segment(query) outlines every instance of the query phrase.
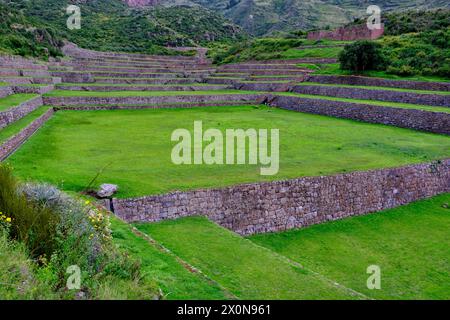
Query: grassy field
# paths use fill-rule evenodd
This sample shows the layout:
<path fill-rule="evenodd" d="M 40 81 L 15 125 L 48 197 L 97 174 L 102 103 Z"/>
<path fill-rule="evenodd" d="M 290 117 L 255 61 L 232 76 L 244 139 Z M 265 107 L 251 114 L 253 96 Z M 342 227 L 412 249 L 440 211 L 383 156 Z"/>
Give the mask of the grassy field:
<path fill-rule="evenodd" d="M 253 242 L 266 247 L 304 265 L 309 268 L 344 285 L 375 299 L 450 299 L 450 233 L 450 217 L 449 213 L 450 193 L 377 214 L 351 218 L 310 227 L 305 229 L 274 234 L 258 235 L 250 238 Z M 366 284 L 368 276 L 366 270 L 369 265 L 378 265 L 381 269 L 381 290 L 368 290 Z"/>
<path fill-rule="evenodd" d="M 315 48 L 301 49 L 301 50 L 293 48 L 289 49 L 282 53 L 282 59 L 286 59 L 309 58 L 338 58 L 339 54 L 343 49 L 342 47 L 331 47 L 327 48 Z"/>
<path fill-rule="evenodd" d="M 450 108 L 446 107 L 438 107 L 432 106 L 403 103 L 390 102 L 373 100 L 366 100 L 345 98 L 341 98 L 337 97 L 316 95 L 302 94 L 293 93 L 289 92 L 281 93 L 277 92 L 276 95 L 296 96 L 298 97 L 314 99 L 321 99 L 333 101 L 340 101 L 344 102 L 364 104 L 396 108 L 411 109 L 422 110 L 426 111 L 437 112 L 450 113 Z"/>
<path fill-rule="evenodd" d="M 33 121 L 43 114 L 48 110 L 48 107 L 40 107 L 19 120 L 2 129 L 0 129 L 0 143 L 4 142 L 6 140 L 19 132 Z"/>
<path fill-rule="evenodd" d="M 19 105 L 20 104 L 38 96 L 39 95 L 33 94 L 14 94 L 3 98 L 0 98 L 0 111 L 3 111 Z"/>
<path fill-rule="evenodd" d="M 24 179 L 33 179 L 50 182 L 70 191 L 82 191 L 97 173 L 101 173 L 95 184 L 114 183 L 120 185 L 119 197 L 125 197 L 164 193 L 175 190 L 189 190 L 204 187 L 217 187 L 249 182 L 277 180 L 305 176 L 323 175 L 386 167 L 393 167 L 448 157 L 450 148 L 450 137 L 380 125 L 376 125 L 264 107 L 245 106 L 241 107 L 213 107 L 189 109 L 93 111 L 80 112 L 72 111 L 58 112 L 8 160 L 15 167 L 15 173 Z M 204 129 L 217 128 L 223 131 L 230 128 L 278 128 L 280 132 L 280 172 L 273 176 L 260 176 L 260 165 L 181 165 L 174 165 L 171 160 L 171 152 L 176 143 L 169 140 L 174 129 L 185 128 L 192 132 L 195 120 L 202 120 Z"/>
<path fill-rule="evenodd" d="M 223 299 L 230 298 L 230 294 L 215 284 L 209 281 L 204 277 L 188 270 L 179 263 L 174 256 L 160 250 L 144 238 L 137 235 L 132 231 L 131 226 L 115 218 L 112 219 L 113 240 L 116 245 L 122 250 L 126 251 L 131 257 L 137 259 L 141 264 L 141 270 L 144 275 L 144 281 L 156 282 L 163 292 L 164 296 L 169 300 L 188 299 L 186 300 L 209 299 Z"/>
<path fill-rule="evenodd" d="M 251 242 L 201 217 L 196 217 L 153 224 L 140 224 L 136 227 L 143 232 L 148 234 L 176 254 L 194 266 L 229 290 L 240 299 L 354 299 L 358 298 L 344 288 L 337 287 L 327 280 L 293 264 L 270 251 L 255 245 Z"/>

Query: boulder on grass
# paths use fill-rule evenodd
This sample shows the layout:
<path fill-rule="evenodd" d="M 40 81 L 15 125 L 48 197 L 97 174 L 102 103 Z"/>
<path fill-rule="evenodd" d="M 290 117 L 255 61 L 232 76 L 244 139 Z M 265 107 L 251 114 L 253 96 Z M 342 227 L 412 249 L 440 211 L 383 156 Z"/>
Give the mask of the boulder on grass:
<path fill-rule="evenodd" d="M 97 195 L 101 198 L 108 198 L 114 195 L 118 190 L 118 186 L 113 184 L 102 184 L 100 187 L 99 192 L 98 190 Z"/>

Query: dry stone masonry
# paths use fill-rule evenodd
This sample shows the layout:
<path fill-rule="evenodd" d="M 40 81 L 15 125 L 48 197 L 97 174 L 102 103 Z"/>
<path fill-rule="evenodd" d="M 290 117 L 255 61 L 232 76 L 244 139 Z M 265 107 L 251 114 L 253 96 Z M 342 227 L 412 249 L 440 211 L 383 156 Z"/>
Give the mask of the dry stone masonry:
<path fill-rule="evenodd" d="M 264 102 L 271 106 L 289 110 L 314 114 L 329 116 L 338 118 L 349 119 L 371 123 L 390 125 L 405 128 L 430 132 L 434 133 L 450 135 L 450 113 L 434 112 L 413 109 L 397 108 L 346 102 L 320 99 L 313 99 L 290 96 L 277 96 L 273 95 L 268 97 Z"/>
<path fill-rule="evenodd" d="M 14 107 L 0 113 L 0 129 L 1 129 L 14 122 L 22 118 L 39 107 L 43 105 L 43 101 L 41 96 L 37 97 L 22 103 L 18 106 Z"/>
<path fill-rule="evenodd" d="M 130 222 L 151 222 L 197 215 L 205 216 L 219 224 L 242 235 L 270 232 L 277 232 L 357 215 L 370 213 L 392 208 L 442 193 L 450 191 L 450 159 L 430 163 L 413 165 L 397 168 L 350 173 L 332 176 L 310 177 L 282 181 L 241 185 L 218 189 L 207 189 L 188 192 L 176 192 L 168 194 L 130 199 L 112 199 L 116 215 Z"/>
<path fill-rule="evenodd" d="M 0 145 L 0 161 L 4 160 L 13 152 L 18 148 L 34 133 L 52 116 L 54 112 L 51 107 L 49 110 L 37 119 L 35 120 L 29 125 L 18 133 L 7 140 Z"/>

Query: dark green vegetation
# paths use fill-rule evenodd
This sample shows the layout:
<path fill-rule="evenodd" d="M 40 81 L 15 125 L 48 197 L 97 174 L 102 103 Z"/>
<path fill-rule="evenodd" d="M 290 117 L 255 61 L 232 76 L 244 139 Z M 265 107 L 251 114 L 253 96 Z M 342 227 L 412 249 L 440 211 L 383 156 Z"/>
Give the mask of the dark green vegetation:
<path fill-rule="evenodd" d="M 450 25 L 450 8 L 440 8 L 442 9 L 426 10 L 412 10 L 383 12 L 382 17 L 382 21 L 385 26 L 385 36 L 394 36 L 408 33 L 429 32 L 448 28 Z M 358 24 L 365 23 L 365 19 L 355 19 L 354 24 Z"/>
<path fill-rule="evenodd" d="M 370 4 L 375 4 L 381 7 L 383 11 L 401 9 L 424 9 L 449 7 L 448 0 L 380 0 L 375 3 L 370 1 L 352 0 L 317 0 L 313 1 L 295 0 L 268 0 L 264 1 L 250 0 L 190 0 L 185 2 L 199 4 L 222 13 L 231 19 L 236 23 L 242 26 L 249 32 L 257 36 L 284 31 L 284 32 L 317 28 L 335 27 L 347 23 L 360 16 L 367 17 L 366 9 Z M 177 0 L 165 0 L 164 3 L 173 3 Z M 426 16 L 423 20 L 427 20 Z"/>
<path fill-rule="evenodd" d="M 312 48 L 299 50 L 296 48 L 302 45 L 326 44 L 328 45 L 339 44 L 342 42 L 326 41 L 316 41 L 312 42 L 305 39 L 273 38 L 263 38 L 261 39 L 256 39 L 230 45 L 218 44 L 213 45 L 210 49 L 209 55 L 213 60 L 214 63 L 220 64 L 240 62 L 255 60 L 288 59 L 305 58 L 337 58 L 342 49 L 341 47 L 323 48 Z"/>
<path fill-rule="evenodd" d="M 375 42 L 371 41 L 357 41 L 352 44 L 346 45 L 343 51 L 339 54 L 340 68 L 343 70 L 348 70 L 356 72 L 363 72 L 367 70 L 376 70 L 382 66 L 385 62 L 384 58 L 381 52 L 381 45 Z"/>
<path fill-rule="evenodd" d="M 47 60 L 49 56 L 57 56 L 62 55 L 59 48 L 62 44 L 61 40 L 56 34 L 55 30 L 37 22 L 33 19 L 19 10 L 14 9 L 10 4 L 0 0 L 0 52 L 18 55 L 39 57 Z"/>
<path fill-rule="evenodd" d="M 106 210 L 94 206 L 88 202 L 84 203 L 79 199 L 72 198 L 49 185 L 25 184 L 20 183 L 13 177 L 11 168 L 0 164 L 0 267 L 0 278 L 2 282 L 0 289 L 0 299 L 153 299 L 158 295 L 155 283 L 143 282 L 139 262 L 118 251 L 113 243 L 110 229 L 109 214 Z M 77 290 L 67 290 L 68 267 L 75 265 L 79 267 L 81 279 L 80 286 Z"/>
<path fill-rule="evenodd" d="M 0 39 L 0 48 L 16 54 L 36 56 L 46 56 L 41 47 L 46 47 L 51 51 L 47 54 L 55 55 L 59 53 L 58 49 L 63 39 L 67 39 L 85 48 L 103 51 L 117 51 L 164 54 L 175 54 L 174 51 L 166 49 L 165 46 L 191 46 L 211 41 L 238 40 L 245 36 L 241 29 L 218 14 L 202 8 L 177 7 L 173 8 L 154 8 L 134 10 L 129 8 L 119 0 L 112 0 L 108 1 L 94 0 L 79 4 L 81 11 L 81 30 L 69 30 L 65 24 L 69 16 L 66 12 L 67 5 L 75 3 L 65 0 L 55 0 L 17 1 L 1 0 L 1 14 L 6 17 L 13 16 L 5 20 Z M 29 37 L 34 39 L 29 45 L 25 42 Z M 38 31 L 30 31 L 30 27 L 37 27 Z M 20 33 L 20 39 L 14 34 Z M 42 34 L 45 40 L 39 39 Z"/>
<path fill-rule="evenodd" d="M 197 268 L 241 299 L 356 299 L 361 297 L 355 295 L 349 290 L 335 285 L 330 281 L 288 261 L 283 257 L 263 248 L 255 245 L 251 242 L 201 217 L 196 217 L 153 224 L 138 224 L 137 228 L 152 237 L 177 255 Z"/>
<path fill-rule="evenodd" d="M 189 190 L 204 187 L 217 187 L 249 182 L 320 175 L 387 167 L 394 167 L 448 157 L 450 142 L 449 137 L 424 133 L 393 127 L 363 123 L 264 107 L 215 107 L 188 109 L 150 110 L 90 111 L 83 112 L 63 111 L 57 113 L 26 143 L 7 160 L 14 165 L 17 175 L 23 178 L 50 182 L 70 191 L 81 191 L 87 186 L 94 176 L 104 168 L 96 183 L 117 183 L 120 187 L 118 197 L 126 197 L 164 193 L 175 190 Z M 171 160 L 171 152 L 176 143 L 170 141 L 172 132 L 179 128 L 186 128 L 192 132 L 194 120 L 202 119 L 204 128 L 217 128 L 222 131 L 229 128 L 280 129 L 280 172 L 274 176 L 260 176 L 259 166 L 247 165 L 232 166 L 174 165 Z"/>
<path fill-rule="evenodd" d="M 376 214 L 352 218 L 282 233 L 253 236 L 249 238 L 254 242 L 298 262 L 311 269 L 346 286 L 376 299 L 450 299 L 450 264 L 449 238 L 450 218 L 450 194 L 445 194 L 434 198 Z M 369 265 L 378 265 L 381 269 L 381 290 L 367 290 L 366 283 L 368 276 L 365 271 Z"/>

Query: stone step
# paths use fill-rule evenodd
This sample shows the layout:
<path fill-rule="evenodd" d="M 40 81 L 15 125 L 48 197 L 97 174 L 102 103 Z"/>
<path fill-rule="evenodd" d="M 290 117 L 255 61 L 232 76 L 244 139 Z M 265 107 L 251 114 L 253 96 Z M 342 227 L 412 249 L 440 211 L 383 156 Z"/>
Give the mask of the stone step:
<path fill-rule="evenodd" d="M 185 72 L 196 73 L 212 73 L 217 70 L 211 68 L 205 69 L 199 69 L 177 68 L 132 68 L 124 67 L 126 68 L 118 67 L 102 67 L 80 66 L 73 69 L 75 71 L 99 72 L 110 72 L 133 73 L 181 73 Z"/>
<path fill-rule="evenodd" d="M 12 85 L 29 84 L 54 84 L 61 83 L 61 78 L 53 77 L 0 77 L 0 82 L 4 82 L 8 83 Z"/>
<path fill-rule="evenodd" d="M 304 84 L 295 86 L 290 90 L 293 92 L 303 94 L 324 96 L 344 98 L 361 100 L 361 99 L 382 101 L 413 104 L 446 107 L 450 107 L 450 95 L 438 94 L 418 93 L 411 91 L 400 91 L 377 89 L 365 89 L 358 87 L 343 87 L 335 86 L 311 85 L 307 83 L 302 83 Z"/>
<path fill-rule="evenodd" d="M 170 84 L 185 84 L 200 83 L 204 82 L 203 78 L 199 77 L 193 78 L 148 78 L 150 79 L 142 78 L 114 78 L 98 77 L 94 77 L 95 83 L 119 84 L 137 84 L 137 85 L 141 84 L 145 85 L 146 84 L 157 84 L 161 85 Z"/>
<path fill-rule="evenodd" d="M 17 77 L 21 76 L 32 77 L 41 77 L 50 76 L 50 73 L 46 70 L 28 70 L 16 69 L 0 68 L 0 77 L 7 76 Z"/>
<path fill-rule="evenodd" d="M 274 69 L 269 70 L 269 69 L 264 70 L 264 69 L 260 70 L 256 69 L 230 69 L 229 71 L 233 73 L 242 72 L 246 73 L 248 75 L 246 76 L 253 75 L 296 75 L 300 76 L 311 72 L 311 70 L 299 69 L 288 69 L 284 70 Z"/>
<path fill-rule="evenodd" d="M 309 75 L 307 81 L 325 84 L 358 85 L 366 86 L 387 87 L 409 89 L 423 90 L 438 91 L 450 91 L 450 82 L 437 82 L 417 81 L 401 80 L 378 78 L 374 77 L 352 76 L 323 75 Z"/>
<path fill-rule="evenodd" d="M 19 94 L 39 94 L 41 95 L 49 92 L 55 89 L 55 87 L 52 83 L 48 85 L 38 86 L 22 85 L 18 85 L 12 86 L 14 93 Z"/>
<path fill-rule="evenodd" d="M 228 85 L 213 85 L 211 84 L 193 85 L 186 84 L 184 85 L 127 85 L 123 86 L 119 85 L 103 85 L 99 84 L 94 85 L 84 84 L 61 84 L 57 85 L 57 89 L 63 90 L 86 91 L 108 92 L 115 91 L 208 91 L 229 89 L 231 87 Z"/>
<path fill-rule="evenodd" d="M 249 80 L 258 82 L 275 81 L 279 81 L 283 80 L 288 81 L 292 81 L 301 82 L 305 80 L 305 75 L 297 76 L 281 76 L 277 77 L 268 75 L 266 76 L 251 76 L 250 75 Z"/>
<path fill-rule="evenodd" d="M 225 101 L 229 102 L 231 101 L 235 102 L 256 101 L 260 99 L 264 95 L 256 94 L 235 93 L 229 94 L 222 94 L 186 94 L 162 96 L 158 95 L 150 96 L 129 96 L 122 97 L 108 96 L 102 97 L 80 96 L 76 97 L 52 96 L 44 96 L 43 99 L 46 105 L 60 106 L 81 105 L 92 105 L 131 104 L 135 105 L 150 104 L 175 103 L 197 103 Z"/>
<path fill-rule="evenodd" d="M 126 104 L 99 105 L 74 105 L 60 106 L 54 108 L 60 110 L 77 110 L 81 111 L 104 110 L 137 109 L 150 109 L 173 108 L 183 108 L 206 107 L 236 106 L 249 105 L 256 105 L 258 104 L 256 100 L 254 101 L 248 100 L 250 101 L 239 101 L 238 103 L 235 101 L 224 101 L 208 102 L 186 103 L 171 103 L 149 104 L 142 104 L 138 105 Z"/>
<path fill-rule="evenodd" d="M 261 70 L 265 69 L 274 70 L 280 70 L 301 69 L 295 64 L 257 64 L 243 63 L 241 64 L 231 64 L 223 66 L 221 66 L 218 70 L 226 72 L 228 70 L 234 70 L 238 69 L 247 70 L 256 70 L 261 69 Z"/>
<path fill-rule="evenodd" d="M 108 61 L 102 60 L 104 61 L 78 61 L 66 62 L 53 66 L 57 67 L 75 67 L 92 66 L 115 67 L 119 67 L 142 68 L 190 68 L 199 70 L 203 69 L 207 69 L 211 68 L 211 65 L 200 64 L 192 63 L 154 63 L 156 62 L 145 63 L 137 62 L 139 63 L 127 62 L 128 61 L 120 62 Z"/>
<path fill-rule="evenodd" d="M 13 94 L 14 92 L 10 86 L 0 86 L 0 98 L 3 98 Z"/>

